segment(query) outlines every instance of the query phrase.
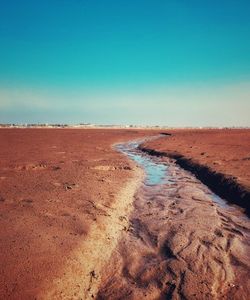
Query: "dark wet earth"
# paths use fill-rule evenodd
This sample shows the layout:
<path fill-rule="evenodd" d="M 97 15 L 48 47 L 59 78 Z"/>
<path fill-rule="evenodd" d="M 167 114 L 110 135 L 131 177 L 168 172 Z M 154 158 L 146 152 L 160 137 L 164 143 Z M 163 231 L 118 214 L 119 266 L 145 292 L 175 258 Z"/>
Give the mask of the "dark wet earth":
<path fill-rule="evenodd" d="M 177 166 L 172 159 L 151 157 L 137 149 L 139 142 L 132 142 L 124 144 L 117 145 L 117 149 L 135 161 L 145 172 L 145 180 L 135 196 L 134 209 L 129 220 L 129 225 L 122 234 L 118 245 L 104 271 L 102 282 L 97 299 L 250 299 L 250 222 L 239 207 L 229 205 L 224 200 L 214 194 L 204 185 L 191 174 Z"/>

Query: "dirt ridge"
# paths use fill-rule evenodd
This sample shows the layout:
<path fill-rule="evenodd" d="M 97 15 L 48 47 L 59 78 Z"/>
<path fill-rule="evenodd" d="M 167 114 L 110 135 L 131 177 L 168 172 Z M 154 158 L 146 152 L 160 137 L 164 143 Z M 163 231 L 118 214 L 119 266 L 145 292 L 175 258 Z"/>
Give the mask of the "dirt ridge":
<path fill-rule="evenodd" d="M 142 151 L 149 154 L 149 155 L 167 157 L 174 159 L 176 163 L 184 169 L 189 171 L 193 173 L 199 180 L 210 188 L 214 192 L 219 196 L 223 198 L 229 202 L 236 204 L 244 208 L 247 215 L 250 216 L 250 192 L 247 188 L 240 184 L 231 176 L 218 172 L 217 172 L 209 167 L 200 164 L 189 158 L 187 158 L 177 152 L 175 153 L 166 151 L 166 152 L 157 151 L 151 148 L 145 147 L 142 145 L 138 148 Z"/>
<path fill-rule="evenodd" d="M 117 245 L 120 235 L 128 227 L 128 217 L 132 208 L 133 196 L 142 181 L 144 176 L 142 171 L 134 166 L 132 171 L 133 175 L 126 183 L 121 190 L 116 196 L 110 208 L 98 205 L 108 213 L 102 216 L 99 221 L 91 226 L 90 231 L 87 238 L 81 242 L 67 258 L 60 274 L 55 278 L 46 283 L 42 288 L 40 293 L 36 295 L 37 299 L 83 299 L 91 299 L 95 298 L 98 291 L 98 287 L 101 279 L 100 274 L 106 262 Z M 95 208 L 98 209 L 97 205 Z"/>

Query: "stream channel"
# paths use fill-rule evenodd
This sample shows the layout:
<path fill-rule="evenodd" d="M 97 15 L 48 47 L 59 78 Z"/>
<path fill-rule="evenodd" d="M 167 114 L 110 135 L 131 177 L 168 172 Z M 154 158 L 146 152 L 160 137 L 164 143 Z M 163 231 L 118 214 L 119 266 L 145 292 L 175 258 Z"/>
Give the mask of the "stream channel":
<path fill-rule="evenodd" d="M 122 233 L 118 245 L 105 269 L 97 298 L 102 299 L 242 299 L 247 299 L 250 294 L 250 225 L 249 218 L 236 206 L 230 205 L 211 191 L 193 175 L 177 166 L 173 159 L 149 156 L 141 151 L 137 147 L 146 140 L 140 140 L 116 145 L 116 149 L 134 161 L 145 173 L 144 181 L 134 197 L 133 209 L 128 221 L 129 226 Z"/>

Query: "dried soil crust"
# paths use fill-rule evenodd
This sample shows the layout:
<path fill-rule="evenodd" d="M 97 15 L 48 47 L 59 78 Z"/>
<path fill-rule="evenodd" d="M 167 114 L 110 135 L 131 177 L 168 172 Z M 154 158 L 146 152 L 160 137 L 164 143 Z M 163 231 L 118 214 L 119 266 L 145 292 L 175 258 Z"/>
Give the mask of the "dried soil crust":
<path fill-rule="evenodd" d="M 250 130 L 178 130 L 174 131 L 170 131 L 166 137 L 158 140 L 146 143 L 140 149 L 152 155 L 161 156 L 166 156 L 175 159 L 178 164 L 185 169 L 190 171 L 196 175 L 202 182 L 208 186 L 217 194 L 230 202 L 238 205 L 244 208 L 249 217 L 250 214 Z"/>
<path fill-rule="evenodd" d="M 126 215 L 129 211 L 133 193 L 137 186 L 137 182 L 141 177 L 134 165 L 111 147 L 112 144 L 146 136 L 155 132 L 128 130 L 85 130 L 63 129 L 0 129 L 1 146 L 0 151 L 0 299 L 31 299 L 38 298 L 78 299 L 84 296 L 89 297 L 95 293 L 95 287 L 99 279 L 99 270 L 113 248 L 120 233 L 126 225 Z"/>

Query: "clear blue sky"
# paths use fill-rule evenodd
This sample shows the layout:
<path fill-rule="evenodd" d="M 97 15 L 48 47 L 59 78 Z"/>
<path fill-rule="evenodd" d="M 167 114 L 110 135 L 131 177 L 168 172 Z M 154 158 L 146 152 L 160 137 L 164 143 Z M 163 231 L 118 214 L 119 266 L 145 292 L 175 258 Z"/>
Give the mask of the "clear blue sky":
<path fill-rule="evenodd" d="M 78 122 L 136 124 L 155 124 L 175 126 L 234 125 L 250 125 L 250 0 L 197 1 L 193 0 L 111 0 L 36 0 L 0 0 L 0 122 L 63 122 L 74 123 Z"/>

